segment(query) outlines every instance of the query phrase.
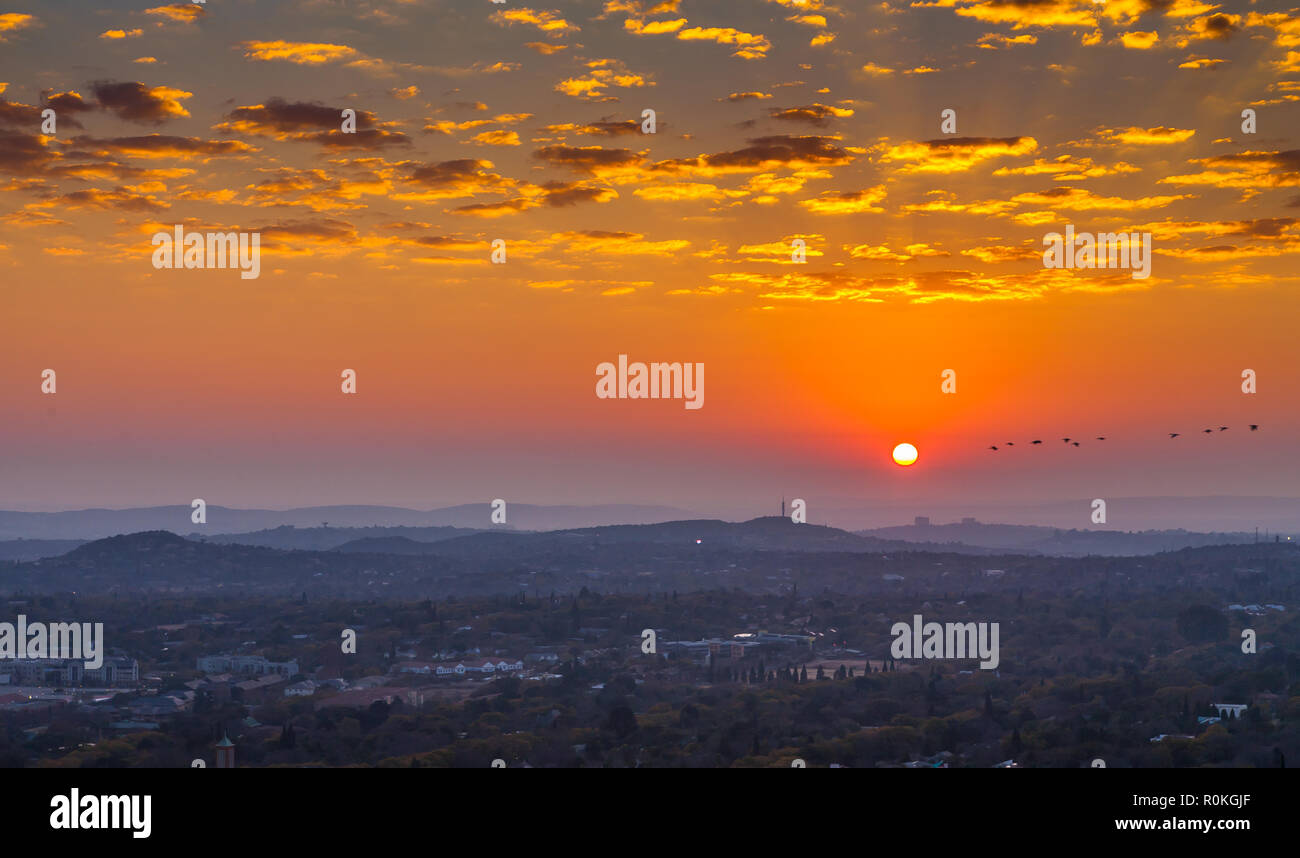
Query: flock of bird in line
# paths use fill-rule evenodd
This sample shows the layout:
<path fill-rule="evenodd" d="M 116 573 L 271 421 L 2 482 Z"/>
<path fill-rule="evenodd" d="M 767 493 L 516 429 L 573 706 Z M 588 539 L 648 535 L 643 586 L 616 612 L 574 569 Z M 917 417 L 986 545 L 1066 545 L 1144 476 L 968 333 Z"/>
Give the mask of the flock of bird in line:
<path fill-rule="evenodd" d="M 1060 439 L 1065 443 L 1079 448 L 1081 442 L 1068 437 Z M 1178 438 L 1182 433 L 1172 432 L 1167 434 L 1170 439 Z M 1030 441 L 1029 445 L 1040 445 L 1044 442 L 1040 439 Z M 1249 429 L 1253 432 L 1259 429 L 1258 424 L 1250 424 Z M 1216 431 L 1212 428 L 1205 428 L 1202 433 L 1210 434 Z M 1096 441 L 1103 441 L 1107 440 L 1107 436 L 1096 436 Z M 1226 431 L 1231 427 L 1221 426 L 1217 428 L 1219 432 Z M 999 450 L 999 446 L 995 445 L 991 445 L 989 449 L 995 452 Z M 1008 441 L 1003 446 L 1009 447 L 1016 446 L 1014 442 Z"/>

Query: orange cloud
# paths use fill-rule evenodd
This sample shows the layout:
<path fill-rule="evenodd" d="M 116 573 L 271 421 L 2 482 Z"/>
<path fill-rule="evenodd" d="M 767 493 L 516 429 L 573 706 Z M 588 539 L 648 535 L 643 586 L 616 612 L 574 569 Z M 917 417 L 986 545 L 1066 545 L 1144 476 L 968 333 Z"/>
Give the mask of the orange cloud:
<path fill-rule="evenodd" d="M 1192 159 L 1191 163 L 1198 164 L 1206 168 L 1198 173 L 1170 176 L 1159 179 L 1161 183 L 1184 185 L 1208 185 L 1221 188 L 1260 189 L 1300 186 L 1300 150 L 1284 151 L 1249 151 L 1200 159 Z"/>
<path fill-rule="evenodd" d="M 1158 43 L 1159 39 L 1158 33 L 1154 31 L 1134 31 L 1121 34 L 1121 42 L 1126 48 L 1144 50 L 1150 49 Z"/>
<path fill-rule="evenodd" d="M 676 36 L 679 40 L 692 41 L 706 40 L 725 45 L 734 45 L 738 48 L 731 55 L 744 59 L 762 59 L 771 48 L 771 44 L 764 36 L 753 34 L 727 27 L 696 27 L 678 31 Z"/>
<path fill-rule="evenodd" d="M 0 43 L 6 42 L 7 34 L 16 32 L 34 26 L 37 20 L 33 15 L 18 13 L 5 13 L 0 15 Z"/>
<path fill-rule="evenodd" d="M 1099 140 L 1104 143 L 1123 145 L 1158 145 L 1184 142 L 1194 136 L 1195 129 L 1183 129 L 1161 126 L 1148 128 L 1132 127 L 1122 129 L 1102 128 L 1097 131 Z"/>
<path fill-rule="evenodd" d="M 492 20 L 504 26 L 512 26 L 517 23 L 532 26 L 548 35 L 562 35 L 568 32 L 578 32 L 580 28 L 570 23 L 563 18 L 558 11 L 541 11 L 523 7 L 518 9 L 500 10 L 491 15 Z"/>
<path fill-rule="evenodd" d="M 164 18 L 172 22 L 181 23 L 189 23 L 197 20 L 206 14 L 205 6 L 191 3 L 178 3 L 146 9 L 144 13 Z"/>
<path fill-rule="evenodd" d="M 478 133 L 471 141 L 480 145 L 503 146 L 521 146 L 519 135 L 513 131 L 502 129 L 495 129 Z"/>
<path fill-rule="evenodd" d="M 812 214 L 821 215 L 830 215 L 868 213 L 877 213 L 885 211 L 876 205 L 886 197 L 886 189 L 882 185 L 860 191 L 842 192 L 828 191 L 815 198 L 800 201 L 799 205 Z"/>
<path fill-rule="evenodd" d="M 1032 137 L 987 138 L 962 137 L 903 143 L 896 145 L 886 145 L 880 160 L 886 162 L 903 161 L 908 163 L 900 171 L 906 173 L 950 173 L 963 172 L 991 159 L 1029 154 L 1038 150 L 1038 142 Z"/>
<path fill-rule="evenodd" d="M 253 41 L 241 42 L 246 58 L 261 61 L 284 61 L 301 65 L 319 65 L 351 58 L 357 55 L 357 51 L 349 46 L 325 43 L 291 42 L 283 40 L 265 41 Z"/>

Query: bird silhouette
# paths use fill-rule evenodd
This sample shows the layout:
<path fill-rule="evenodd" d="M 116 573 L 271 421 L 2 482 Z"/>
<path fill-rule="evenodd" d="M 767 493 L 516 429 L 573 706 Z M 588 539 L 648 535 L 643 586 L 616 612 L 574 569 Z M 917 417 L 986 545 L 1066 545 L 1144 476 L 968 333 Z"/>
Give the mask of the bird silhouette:
<path fill-rule="evenodd" d="M 993 451 L 997 451 L 999 447 L 995 446 L 990 446 L 989 449 Z"/>
<path fill-rule="evenodd" d="M 1082 446 L 1080 442 L 1075 440 L 1071 437 L 1063 437 L 1059 439 L 1064 443 L 1076 447 Z M 1175 432 L 1167 432 L 1168 439 L 1175 439 L 1185 433 Z M 1259 430 L 1259 424 L 1248 424 L 1249 431 L 1254 432 Z M 1033 445 L 1040 445 L 1044 443 L 1042 439 L 1035 439 L 1026 443 Z M 1201 430 L 1205 434 L 1212 434 L 1217 430 L 1212 427 Z M 1227 431 L 1232 427 L 1226 426 L 1218 426 L 1217 432 Z M 1095 436 L 1096 441 L 1107 441 L 1109 436 Z M 1015 446 L 1016 442 L 1008 441 L 1001 446 L 1008 447 Z M 989 446 L 990 450 L 997 451 L 999 446 Z"/>

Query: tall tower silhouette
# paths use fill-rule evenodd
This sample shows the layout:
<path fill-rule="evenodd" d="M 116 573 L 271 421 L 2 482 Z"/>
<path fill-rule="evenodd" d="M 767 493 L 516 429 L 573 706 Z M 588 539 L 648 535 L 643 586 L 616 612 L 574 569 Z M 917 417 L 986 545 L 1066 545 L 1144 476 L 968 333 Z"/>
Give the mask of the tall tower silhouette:
<path fill-rule="evenodd" d="M 223 732 L 222 740 L 215 745 L 216 751 L 216 768 L 235 768 L 235 763 L 234 756 L 235 746 L 229 739 L 227 735 Z"/>

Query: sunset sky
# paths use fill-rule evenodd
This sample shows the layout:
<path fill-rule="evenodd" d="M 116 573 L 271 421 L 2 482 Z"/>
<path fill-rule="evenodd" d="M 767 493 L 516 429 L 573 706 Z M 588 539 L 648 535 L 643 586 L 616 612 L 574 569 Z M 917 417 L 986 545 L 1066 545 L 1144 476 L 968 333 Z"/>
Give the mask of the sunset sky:
<path fill-rule="evenodd" d="M 16 2 L 0 13 L 0 509 L 53 509 L 183 503 L 196 496 L 227 507 L 379 502 L 422 507 L 504 498 L 528 503 L 665 503 L 716 516 L 771 513 L 779 496 L 808 498 L 810 510 L 858 501 L 978 503 L 1144 495 L 1300 495 L 1300 9 L 1286 3 L 1123 0 L 959 0 L 821 3 L 816 0 L 587 0 L 526 5 L 515 0 L 210 0 L 206 3 Z M 244 281 L 235 270 L 154 270 L 150 237 L 179 223 L 189 230 L 261 232 L 261 278 Z M 595 398 L 596 365 L 628 359 L 705 363 L 705 405 Z M 1045 270 L 1042 237 L 1069 224 L 1081 232 L 1151 232 L 1155 259 L 1145 281 L 1124 270 Z M 916 444 L 921 460 L 903 470 L 888 455 L 899 440 Z M 357 370 L 358 394 L 340 392 L 343 369 Z M 957 394 L 940 394 L 942 370 L 957 371 Z M 57 133 L 41 134 L 42 108 L 56 109 Z M 340 133 L 343 109 L 356 110 L 358 134 Z M 1258 394 L 1240 392 L 1245 368 L 1258 373 Z M 508 262 L 492 265 L 490 243 L 504 239 Z M 40 392 L 45 368 L 57 371 L 57 394 Z M 940 133 L 943 110 L 956 111 L 956 134 Z M 641 133 L 642 110 L 656 111 L 656 134 Z M 807 262 L 791 262 L 792 240 L 807 242 Z M 1257 133 L 1242 133 L 1244 109 L 1256 111 Z"/>

